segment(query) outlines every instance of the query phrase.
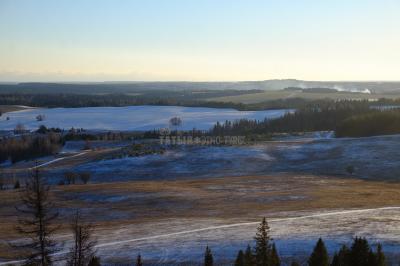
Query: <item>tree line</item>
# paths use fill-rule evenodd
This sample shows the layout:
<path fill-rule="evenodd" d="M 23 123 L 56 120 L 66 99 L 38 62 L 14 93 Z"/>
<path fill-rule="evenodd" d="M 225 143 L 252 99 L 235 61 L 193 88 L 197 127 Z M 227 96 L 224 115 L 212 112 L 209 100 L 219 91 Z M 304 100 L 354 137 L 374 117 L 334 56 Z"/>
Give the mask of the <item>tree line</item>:
<path fill-rule="evenodd" d="M 5 161 L 9 159 L 13 163 L 20 161 L 54 154 L 58 152 L 64 144 L 64 141 L 60 133 L 51 132 L 46 134 L 33 134 L 18 136 L 12 138 L 0 139 L 0 163 Z"/>
<path fill-rule="evenodd" d="M 340 101 L 308 106 L 295 111 L 286 113 L 283 117 L 275 119 L 265 119 L 261 121 L 256 120 L 242 119 L 234 121 L 226 121 L 223 123 L 218 123 L 210 130 L 210 134 L 218 136 L 229 135 L 243 135 L 249 137 L 260 135 L 268 136 L 278 133 L 290 133 L 320 131 L 335 131 L 337 137 L 358 137 L 400 133 L 400 110 L 383 110 L 371 108 L 368 102 L 364 102 Z"/>
<path fill-rule="evenodd" d="M 274 99 L 253 103 L 230 102 L 213 100 L 213 98 L 228 96 L 234 96 L 246 94 L 259 93 L 259 90 L 200 90 L 196 91 L 190 90 L 144 90 L 131 93 L 106 93 L 102 94 L 63 93 L 0 93 L 0 105 L 22 105 L 38 107 L 47 107 L 51 108 L 56 107 L 95 107 L 116 106 L 114 107 L 141 105 L 157 105 L 199 107 L 228 108 L 233 108 L 239 110 L 256 110 L 279 109 L 300 109 L 312 105 L 314 106 L 322 104 L 340 102 L 351 102 L 355 104 L 359 102 L 364 102 L 371 106 L 400 105 L 400 99 L 380 99 L 374 102 L 354 100 L 317 99 L 297 98 Z"/>

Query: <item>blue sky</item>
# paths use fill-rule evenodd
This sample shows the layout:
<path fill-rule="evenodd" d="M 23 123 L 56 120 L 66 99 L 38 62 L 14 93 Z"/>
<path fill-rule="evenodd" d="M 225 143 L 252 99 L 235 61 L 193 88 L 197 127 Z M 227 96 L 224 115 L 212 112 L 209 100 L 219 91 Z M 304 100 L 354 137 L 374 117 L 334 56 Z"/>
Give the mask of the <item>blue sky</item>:
<path fill-rule="evenodd" d="M 313 80 L 400 80 L 400 33 L 400 0 L 328 0 L 324 1 L 310 0 L 263 0 L 144 0 L 140 1 L 104 0 L 0 0 L 0 81 L 91 81 L 114 80 L 260 80 L 274 78 L 293 78 Z"/>

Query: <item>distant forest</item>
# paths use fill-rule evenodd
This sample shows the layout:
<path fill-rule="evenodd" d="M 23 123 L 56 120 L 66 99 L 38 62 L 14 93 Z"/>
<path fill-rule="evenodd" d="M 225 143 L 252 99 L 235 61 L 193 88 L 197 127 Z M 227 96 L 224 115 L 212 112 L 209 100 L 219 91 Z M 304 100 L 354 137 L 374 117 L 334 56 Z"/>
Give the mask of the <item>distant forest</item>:
<path fill-rule="evenodd" d="M 351 101 L 330 102 L 326 101 L 299 109 L 294 112 L 285 114 L 283 117 L 276 119 L 267 119 L 260 121 L 244 119 L 222 123 L 217 123 L 210 132 L 213 135 L 243 135 L 252 138 L 264 137 L 279 133 L 294 133 L 318 131 L 335 131 L 336 137 L 361 137 L 391 134 L 400 134 L 400 109 L 383 110 L 376 108 L 371 108 L 370 103 L 366 101 L 355 102 Z"/>
<path fill-rule="evenodd" d="M 243 94 L 256 93 L 260 91 L 239 91 L 225 90 L 223 91 L 151 91 L 134 94 L 52 94 L 22 94 L 18 93 L 6 94 L 0 94 L 0 105 L 23 105 L 37 107 L 65 107 L 69 108 L 78 107 L 125 106 L 136 105 L 164 105 L 214 107 L 221 108 L 233 108 L 242 109 L 245 105 L 232 103 L 218 102 L 211 102 L 205 101 L 205 99 L 215 97 L 238 95 Z"/>
<path fill-rule="evenodd" d="M 57 94 L 44 94 L 0 93 L 0 105 L 22 105 L 36 107 L 46 107 L 50 108 L 59 107 L 73 108 L 80 107 L 93 107 L 112 106 L 117 107 L 121 106 L 144 105 L 186 106 L 191 107 L 233 108 L 239 110 L 247 110 L 288 109 L 301 109 L 334 103 L 338 101 L 328 99 L 310 100 L 312 99 L 297 98 L 275 99 L 257 103 L 246 104 L 242 103 L 209 101 L 208 98 L 254 93 L 258 93 L 258 90 L 244 91 L 227 90 L 213 91 L 168 91 L 150 90 L 150 91 L 134 94 Z M 358 107 L 359 102 L 365 105 L 374 106 L 400 105 L 400 99 L 395 100 L 391 99 L 381 99 L 375 102 L 354 101 L 347 100 Z"/>

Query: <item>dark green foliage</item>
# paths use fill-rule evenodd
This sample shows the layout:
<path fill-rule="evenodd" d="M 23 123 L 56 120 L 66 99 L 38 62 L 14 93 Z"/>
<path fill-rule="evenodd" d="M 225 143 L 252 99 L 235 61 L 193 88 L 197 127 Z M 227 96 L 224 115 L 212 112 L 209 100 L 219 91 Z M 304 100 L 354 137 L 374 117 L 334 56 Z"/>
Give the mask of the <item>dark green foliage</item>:
<path fill-rule="evenodd" d="M 346 245 L 344 245 L 340 248 L 339 252 L 334 255 L 331 265 L 348 266 L 350 266 L 350 251 Z"/>
<path fill-rule="evenodd" d="M 379 243 L 377 247 L 376 258 L 376 265 L 379 266 L 385 266 L 386 264 L 386 259 L 384 254 L 382 250 L 382 245 Z"/>
<path fill-rule="evenodd" d="M 270 261 L 271 247 L 271 242 L 270 244 L 271 239 L 269 233 L 270 235 L 270 229 L 266 220 L 265 216 L 257 229 L 257 232 L 255 238 L 255 249 L 254 249 L 256 264 L 258 266 L 268 266 Z"/>
<path fill-rule="evenodd" d="M 330 265 L 331 266 L 339 266 L 341 265 L 339 261 L 339 258 L 337 253 L 335 253 L 332 259 L 332 261 Z"/>
<path fill-rule="evenodd" d="M 291 263 L 291 266 L 300 266 L 300 264 L 298 262 L 294 261 Z"/>
<path fill-rule="evenodd" d="M 275 242 L 272 246 L 272 248 L 271 253 L 269 266 L 280 266 L 280 260 L 275 244 Z"/>
<path fill-rule="evenodd" d="M 16 181 L 14 185 L 14 189 L 19 189 L 20 188 L 20 184 L 19 180 L 16 180 Z"/>
<path fill-rule="evenodd" d="M 350 265 L 353 266 L 360 266 L 373 265 L 372 261 L 373 257 L 371 254 L 371 249 L 368 242 L 365 238 L 362 238 L 356 237 L 353 242 L 350 252 Z"/>
<path fill-rule="evenodd" d="M 143 266 L 141 256 L 139 253 L 136 260 L 136 266 Z"/>
<path fill-rule="evenodd" d="M 326 249 L 325 245 L 321 238 L 320 237 L 308 261 L 308 265 L 311 266 L 328 266 L 329 264 L 329 258 L 328 253 Z"/>
<path fill-rule="evenodd" d="M 255 259 L 251 249 L 250 245 L 248 245 L 245 252 L 244 257 L 244 266 L 254 266 L 255 264 Z"/>
<path fill-rule="evenodd" d="M 299 109 L 295 112 L 286 114 L 282 117 L 277 119 L 266 119 L 262 121 L 243 119 L 235 121 L 227 121 L 223 124 L 217 123 L 211 131 L 211 134 L 216 135 L 243 135 L 247 136 L 253 134 L 262 134 L 285 133 L 299 132 L 318 131 L 334 131 L 346 119 L 358 114 L 362 114 L 372 112 L 378 112 L 380 111 L 369 109 L 369 102 L 347 101 L 336 102 L 332 101 L 318 101 Z"/>
<path fill-rule="evenodd" d="M 213 256 L 210 248 L 207 245 L 204 257 L 204 266 L 213 266 Z"/>
<path fill-rule="evenodd" d="M 242 104 L 219 102 L 215 102 L 203 101 L 206 99 L 216 97 L 229 96 L 254 93 L 261 92 L 258 90 L 205 90 L 201 88 L 198 90 L 168 90 L 168 88 L 156 89 L 147 88 L 146 90 L 140 89 L 133 90 L 129 88 L 123 88 L 120 92 L 109 89 L 112 87 L 109 83 L 105 88 L 107 92 L 99 94 L 92 94 L 92 90 L 82 91 L 92 86 L 66 84 L 67 87 L 57 93 L 52 93 L 51 90 L 45 93 L 36 94 L 31 92 L 21 93 L 0 93 L 0 105 L 25 105 L 39 107 L 89 107 L 112 106 L 152 105 L 166 105 L 189 106 L 241 108 Z M 52 89 L 60 89 L 64 84 L 52 84 L 57 87 Z M 43 89 L 40 85 L 36 90 Z M 66 88 L 69 94 L 59 92 L 65 92 Z M 78 89 L 78 86 L 86 87 Z M 123 93 L 129 90 L 129 94 Z M 77 89 L 77 93 L 72 92 Z M 0 83 L 0 88 L 3 86 Z"/>
<path fill-rule="evenodd" d="M 245 264 L 244 258 L 244 254 L 242 250 L 241 249 L 238 253 L 237 258 L 236 256 L 235 264 L 233 265 L 238 266 L 244 266 Z"/>
<path fill-rule="evenodd" d="M 37 129 L 39 130 L 36 130 L 36 133 L 42 134 L 51 133 L 49 132 L 57 133 L 61 133 L 64 131 L 59 128 L 47 128 L 46 126 L 42 125 Z"/>
<path fill-rule="evenodd" d="M 376 110 L 353 116 L 346 119 L 340 123 L 336 130 L 336 137 L 361 137 L 381 135 L 396 134 L 400 132 L 400 113 L 398 110 L 388 111 L 381 111 Z"/>
<path fill-rule="evenodd" d="M 95 256 L 93 256 L 88 264 L 88 266 L 101 266 L 100 259 L 99 257 Z"/>

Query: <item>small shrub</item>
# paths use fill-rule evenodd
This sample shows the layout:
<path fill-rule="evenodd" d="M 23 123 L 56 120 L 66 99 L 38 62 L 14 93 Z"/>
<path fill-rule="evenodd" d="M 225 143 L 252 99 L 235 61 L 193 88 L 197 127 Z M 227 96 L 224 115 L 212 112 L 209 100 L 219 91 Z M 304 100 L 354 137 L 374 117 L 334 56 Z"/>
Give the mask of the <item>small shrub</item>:
<path fill-rule="evenodd" d="M 79 176 L 81 180 L 84 184 L 87 184 L 91 177 L 91 176 L 90 172 L 83 172 L 79 174 Z"/>

